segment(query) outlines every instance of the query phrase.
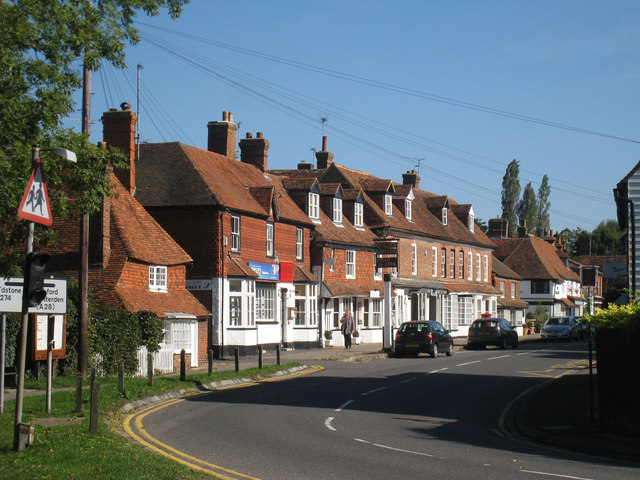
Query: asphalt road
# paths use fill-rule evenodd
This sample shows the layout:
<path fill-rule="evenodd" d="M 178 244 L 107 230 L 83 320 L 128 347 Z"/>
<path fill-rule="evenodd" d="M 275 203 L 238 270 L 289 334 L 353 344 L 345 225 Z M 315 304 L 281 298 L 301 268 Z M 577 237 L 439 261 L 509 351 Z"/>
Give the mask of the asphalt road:
<path fill-rule="evenodd" d="M 524 442 L 501 429 L 501 416 L 511 401 L 524 391 L 549 378 L 569 372 L 587 359 L 586 343 L 522 344 L 519 349 L 456 352 L 453 357 L 396 358 L 359 363 L 321 362 L 323 370 L 289 379 L 218 391 L 154 406 L 136 414 L 136 435 L 153 448 L 175 458 L 231 478 L 292 479 L 421 479 L 433 477 L 452 479 L 568 478 L 573 479 L 636 479 L 640 477 L 640 469 L 622 463 L 602 460 Z"/>

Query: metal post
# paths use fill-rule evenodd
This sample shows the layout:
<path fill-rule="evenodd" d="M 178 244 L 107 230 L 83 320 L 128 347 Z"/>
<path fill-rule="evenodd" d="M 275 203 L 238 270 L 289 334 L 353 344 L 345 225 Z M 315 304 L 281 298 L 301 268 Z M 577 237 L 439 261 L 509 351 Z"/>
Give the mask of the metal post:
<path fill-rule="evenodd" d="M 151 353 L 148 353 L 147 356 L 147 367 L 148 385 L 153 387 L 154 381 L 153 358 L 153 356 Z"/>
<path fill-rule="evenodd" d="M 212 348 L 209 348 L 208 353 L 208 375 L 211 375 L 213 370 L 213 359 L 214 353 Z"/>
<path fill-rule="evenodd" d="M 384 274 L 384 317 L 383 340 L 383 349 L 386 351 L 390 351 L 392 346 L 391 341 L 391 274 Z"/>
<path fill-rule="evenodd" d="M 22 421 L 22 416 L 24 392 L 24 382 L 26 359 L 27 338 L 29 314 L 28 312 L 27 287 L 25 284 L 23 287 L 22 312 L 22 318 L 20 336 L 17 377 L 16 405 L 15 410 L 14 439 L 14 443 L 13 447 L 15 451 L 22 451 L 26 446 L 25 442 L 21 441 L 20 428 Z M 29 222 L 28 229 L 25 252 L 25 256 L 33 251 L 33 243 L 35 226 L 33 222 Z M 32 161 L 35 165 L 39 155 L 39 146 L 33 146 Z M 22 278 L 26 278 L 26 270 Z M 25 260 L 25 271 L 27 267 Z"/>
<path fill-rule="evenodd" d="M 235 371 L 238 372 L 239 370 L 239 348 L 237 347 L 236 346 L 234 351 L 235 363 Z"/>
<path fill-rule="evenodd" d="M 6 332 L 6 314 L 2 312 L 1 319 L 0 342 L 0 414 L 4 414 L 4 397 L 5 375 L 5 354 Z"/>
<path fill-rule="evenodd" d="M 280 345 L 276 345 L 276 359 L 278 367 L 280 364 L 281 366 L 281 347 Z"/>
<path fill-rule="evenodd" d="M 258 368 L 261 369 L 263 368 L 263 350 L 262 345 L 258 345 Z"/>
<path fill-rule="evenodd" d="M 125 389 L 124 375 L 124 362 L 121 360 L 118 365 L 118 391 L 122 393 L 124 393 Z"/>
<path fill-rule="evenodd" d="M 51 401 L 52 379 L 52 352 L 54 340 L 54 335 L 55 315 L 48 315 L 47 332 L 47 368 L 46 391 L 46 413 L 49 414 L 51 413 Z"/>

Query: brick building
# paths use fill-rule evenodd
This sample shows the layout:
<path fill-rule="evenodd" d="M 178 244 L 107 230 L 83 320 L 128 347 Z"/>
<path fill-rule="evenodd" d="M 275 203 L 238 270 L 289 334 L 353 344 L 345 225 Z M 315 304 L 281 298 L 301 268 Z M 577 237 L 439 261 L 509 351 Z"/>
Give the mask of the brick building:
<path fill-rule="evenodd" d="M 230 112 L 223 112 L 223 120 L 208 123 L 208 151 L 177 142 L 140 145 L 135 167 L 135 197 L 193 259 L 195 264 L 187 273 L 187 287 L 213 314 L 207 343 L 218 356 L 230 354 L 236 346 L 244 353 L 256 352 L 258 344 L 268 348 L 277 345 L 304 347 L 317 346 L 319 341 L 317 302 L 318 281 L 310 270 L 309 251 L 312 223 L 287 194 L 279 178 L 266 173 L 269 143 L 259 131 L 254 139 L 252 133 L 240 141 L 241 159 L 236 161 L 235 152 L 237 127 Z M 133 149 L 134 128 L 118 128 L 113 122 L 131 125 L 127 119 L 105 114 L 105 142 Z"/>

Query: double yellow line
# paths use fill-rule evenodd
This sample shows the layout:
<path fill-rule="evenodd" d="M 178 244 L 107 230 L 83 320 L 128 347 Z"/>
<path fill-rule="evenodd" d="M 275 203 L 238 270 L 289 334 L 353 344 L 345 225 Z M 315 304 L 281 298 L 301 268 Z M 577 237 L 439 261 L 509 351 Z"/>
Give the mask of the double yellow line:
<path fill-rule="evenodd" d="M 184 397 L 170 400 L 147 407 L 126 417 L 123 422 L 123 430 L 137 442 L 154 452 L 195 470 L 214 475 L 224 480 L 235 480 L 239 479 L 256 480 L 260 479 L 212 464 L 189 455 L 161 442 L 150 435 L 143 426 L 143 422 L 146 416 L 185 400 Z M 267 378 L 263 380 L 247 382 L 246 383 L 217 388 L 214 390 L 224 390 L 249 387 L 265 382 L 271 382 L 285 380 L 320 371 L 324 368 L 316 365 L 302 370 L 285 375 Z M 201 393 L 192 396 L 206 395 Z"/>

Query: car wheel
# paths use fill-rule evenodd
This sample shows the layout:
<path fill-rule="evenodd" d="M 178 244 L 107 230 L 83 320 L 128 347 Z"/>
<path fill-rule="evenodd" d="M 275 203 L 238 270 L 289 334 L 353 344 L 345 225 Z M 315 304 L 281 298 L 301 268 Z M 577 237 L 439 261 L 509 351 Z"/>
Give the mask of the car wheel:
<path fill-rule="evenodd" d="M 502 349 L 506 349 L 508 345 L 507 339 L 506 336 L 504 337 L 502 337 L 500 347 Z"/>
<path fill-rule="evenodd" d="M 447 351 L 446 352 L 446 356 L 450 356 L 449 357 L 453 355 L 454 348 L 453 347 L 453 342 L 451 342 Z"/>
<path fill-rule="evenodd" d="M 436 343 L 434 343 L 433 348 L 431 353 L 431 357 L 434 358 L 436 358 L 438 355 L 438 347 Z"/>

